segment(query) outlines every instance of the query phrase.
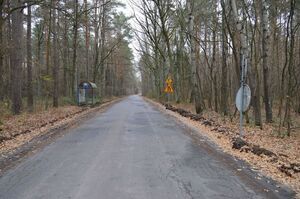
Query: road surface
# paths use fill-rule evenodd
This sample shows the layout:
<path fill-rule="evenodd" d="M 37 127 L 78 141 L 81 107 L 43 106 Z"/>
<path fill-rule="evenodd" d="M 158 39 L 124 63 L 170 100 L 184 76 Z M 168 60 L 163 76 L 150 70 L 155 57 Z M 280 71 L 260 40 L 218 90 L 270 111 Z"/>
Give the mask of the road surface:
<path fill-rule="evenodd" d="M 230 198 L 291 198 L 290 193 L 284 189 L 277 193 L 271 190 L 274 186 L 268 187 L 264 181 L 255 179 L 253 174 L 242 171 L 237 171 L 238 163 L 228 156 L 217 150 L 215 146 L 207 143 L 204 139 L 197 141 L 189 135 L 189 130 L 175 120 L 160 112 L 154 107 L 146 102 L 139 96 L 131 96 L 110 107 L 106 112 L 102 113 L 72 129 L 65 136 L 60 138 L 3 175 L 0 179 L 0 198 L 11 199 L 30 199 L 43 198 L 60 199 L 64 198 L 85 199 L 184 199 L 197 198 L 201 199 Z M 263 189 L 271 189 L 268 193 Z"/>

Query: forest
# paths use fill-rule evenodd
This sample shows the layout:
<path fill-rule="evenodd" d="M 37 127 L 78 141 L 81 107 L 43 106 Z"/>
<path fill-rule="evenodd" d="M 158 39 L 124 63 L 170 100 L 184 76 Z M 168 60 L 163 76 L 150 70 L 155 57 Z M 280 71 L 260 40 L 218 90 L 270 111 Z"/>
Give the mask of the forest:
<path fill-rule="evenodd" d="M 119 8 L 125 8 L 124 2 L 113 0 L 0 0 L 0 111 L 4 114 L 16 114 L 68 104 L 76 104 L 78 84 L 83 81 L 96 82 L 99 101 L 114 96 L 120 96 L 137 93 L 139 86 L 143 95 L 163 101 L 171 100 L 171 102 L 193 104 L 196 113 L 215 112 L 223 116 L 232 118 L 238 115 L 235 105 L 235 98 L 242 81 L 251 88 L 251 106 L 245 113 L 246 123 L 252 123 L 262 129 L 264 123 L 277 125 L 278 129 L 287 128 L 287 135 L 300 127 L 300 83 L 299 79 L 300 71 L 300 2 L 296 0 L 246 0 L 242 1 L 228 0 L 151 0 L 129 1 L 134 12 L 133 16 L 126 16 Z M 174 92 L 168 96 L 164 91 L 167 76 L 173 79 Z M 134 40 L 138 43 L 133 48 L 129 46 Z M 136 21 L 133 28 L 130 20 Z"/>
<path fill-rule="evenodd" d="M 112 96 L 120 96 L 134 93 L 137 88 L 136 72 L 133 65 L 133 54 L 129 46 L 133 33 L 128 21 L 130 19 L 117 9 L 126 5 L 112 0 L 15 0 L 0 0 L 0 110 L 1 114 L 18 114 L 22 112 L 31 112 L 37 110 L 42 110 L 66 104 L 76 104 L 77 86 L 82 81 L 96 82 L 99 101 Z"/>
<path fill-rule="evenodd" d="M 212 196 L 250 198 L 260 197 L 257 193 L 262 192 L 262 198 L 291 198 L 282 191 L 286 184 L 300 196 L 300 6 L 300 0 L 0 0 L 0 175 L 8 169 L 23 168 L 18 173 L 10 173 L 0 180 L 0 194 L 19 194 L 24 197 L 27 193 L 46 196 L 52 192 L 53 198 L 79 196 L 78 188 L 83 191 L 83 196 L 119 196 L 113 198 L 125 198 L 163 196 L 186 194 L 181 198 L 204 198 L 206 192 Z M 240 89 L 248 91 L 244 101 L 236 100 Z M 92 103 L 84 103 L 86 94 L 92 94 Z M 28 164 L 21 165 L 23 159 L 32 156 Z M 236 187 L 241 188 L 242 195 L 235 196 Z M 54 188 L 45 191 L 44 185 Z M 206 183 L 203 176 L 211 182 Z M 244 184 L 237 179 L 246 180 Z M 162 182 L 160 176 L 166 176 Z M 69 183 L 74 179 L 75 184 Z"/>
<path fill-rule="evenodd" d="M 279 130 L 283 127 L 287 128 L 286 133 L 289 137 L 290 132 L 299 128 L 300 100 L 300 32 L 299 28 L 300 22 L 300 1 L 294 0 L 284 0 L 280 1 L 268 0 L 246 0 L 242 1 L 228 0 L 165 0 L 154 0 L 150 1 L 142 0 L 142 3 L 135 4 L 142 16 L 137 15 L 136 20 L 139 25 L 140 30 L 136 35 L 139 39 L 139 51 L 141 55 L 139 63 L 142 79 L 142 89 L 143 95 L 154 97 L 162 101 L 166 101 L 168 96 L 164 93 L 165 81 L 169 75 L 174 81 L 174 93 L 170 95 L 171 101 L 178 103 L 193 103 L 195 111 L 199 114 L 211 111 L 216 112 L 225 117 L 233 117 L 238 115 L 234 105 L 236 93 L 241 85 L 241 68 L 245 69 L 243 81 L 251 87 L 251 106 L 245 113 L 246 121 L 262 128 L 264 123 L 275 124 Z"/>

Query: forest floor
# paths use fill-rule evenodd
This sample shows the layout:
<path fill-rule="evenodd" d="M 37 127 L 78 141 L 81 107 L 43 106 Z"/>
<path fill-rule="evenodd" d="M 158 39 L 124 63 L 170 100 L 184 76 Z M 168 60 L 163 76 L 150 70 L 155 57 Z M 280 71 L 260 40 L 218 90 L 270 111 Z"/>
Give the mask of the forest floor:
<path fill-rule="evenodd" d="M 32 141 L 36 139 L 40 142 L 37 138 L 44 136 L 48 137 L 47 136 L 48 133 L 62 129 L 65 129 L 74 125 L 75 125 L 84 118 L 97 112 L 101 110 L 105 107 L 118 101 L 120 98 L 113 98 L 109 99 L 105 99 L 101 104 L 94 107 L 85 106 L 81 107 L 76 106 L 72 105 L 67 105 L 56 108 L 50 108 L 47 110 L 40 111 L 38 110 L 33 113 L 29 113 L 25 112 L 19 115 L 14 116 L 10 114 L 2 114 L 0 126 L 0 166 L 2 165 L 9 166 L 6 160 L 14 159 L 19 157 L 9 157 L 12 156 L 19 156 L 19 154 L 14 155 L 24 146 Z M 4 169 L 0 167 L 0 174 L 2 169 Z"/>
<path fill-rule="evenodd" d="M 239 134 L 239 120 L 238 115 L 231 121 L 230 117 L 225 117 L 215 112 L 206 112 L 201 115 L 196 114 L 192 104 L 179 104 L 175 103 L 165 104 L 150 100 L 150 102 L 155 103 L 159 108 L 164 110 L 169 114 L 175 117 L 184 123 L 191 125 L 199 130 L 200 133 L 210 138 L 215 143 L 223 149 L 223 151 L 247 162 L 251 165 L 253 170 L 261 171 L 261 173 L 289 186 L 297 192 L 297 197 L 300 198 L 300 132 L 293 131 L 290 137 L 286 137 L 278 136 L 278 128 L 275 123 L 269 125 L 265 123 L 262 130 L 252 124 L 245 124 L 244 131 L 244 136 L 242 140 L 238 140 Z"/>

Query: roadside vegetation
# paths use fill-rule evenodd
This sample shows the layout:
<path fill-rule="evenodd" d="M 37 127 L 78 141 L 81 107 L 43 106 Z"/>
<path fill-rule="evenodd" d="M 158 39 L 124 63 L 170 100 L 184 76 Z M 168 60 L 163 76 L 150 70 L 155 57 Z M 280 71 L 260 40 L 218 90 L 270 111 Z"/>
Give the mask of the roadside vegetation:
<path fill-rule="evenodd" d="M 272 135 L 282 138 L 299 135 L 300 129 L 300 84 L 299 80 L 300 70 L 300 14 L 300 2 L 295 0 L 283 1 L 238 1 L 232 0 L 196 1 L 192 0 L 186 1 L 155 1 L 142 1 L 142 4 L 136 5 L 139 9 L 136 19 L 142 31 L 136 35 L 140 38 L 140 59 L 139 66 L 142 76 L 142 95 L 157 99 L 164 102 L 169 101 L 179 104 L 193 104 L 196 113 L 201 114 L 209 112 L 216 113 L 222 118 L 237 122 L 239 113 L 235 107 L 235 97 L 240 85 L 242 66 L 245 68 L 245 82 L 251 87 L 251 105 L 244 115 L 246 126 L 255 126 L 260 129 L 267 129 L 270 125 L 272 129 Z M 164 92 L 165 80 L 170 76 L 173 80 L 174 93 L 168 94 Z M 241 65 L 242 61 L 248 66 Z"/>
<path fill-rule="evenodd" d="M 136 15 L 136 20 L 142 31 L 136 34 L 140 42 L 140 55 L 139 68 L 142 75 L 142 92 L 144 96 L 154 99 L 165 105 L 167 109 L 177 112 L 181 116 L 186 117 L 194 124 L 202 127 L 204 133 L 212 131 L 212 138 L 227 151 L 234 147 L 238 157 L 244 158 L 254 151 L 254 156 L 250 155 L 247 161 L 256 166 L 257 161 L 264 164 L 257 163 L 259 169 L 268 170 L 267 175 L 278 175 L 282 182 L 291 182 L 299 191 L 300 141 L 300 36 L 300 2 L 295 0 L 281 1 L 268 1 L 264 0 L 254 1 L 216 0 L 208 1 L 200 0 L 150 1 L 142 0 L 142 4 L 135 5 L 139 10 Z M 251 105 L 244 113 L 244 137 L 240 140 L 241 147 L 235 147 L 236 140 L 239 136 L 239 113 L 236 108 L 235 103 L 236 94 L 241 85 L 241 78 L 242 66 L 245 70 L 244 82 L 251 87 Z M 166 80 L 170 76 L 173 80 L 174 93 L 165 93 Z M 265 152 L 269 154 L 276 154 L 276 158 L 263 158 Z M 253 157 L 258 154 L 257 158 Z"/>
<path fill-rule="evenodd" d="M 117 1 L 103 0 L 85 1 L 71 0 L 0 0 L 0 120 L 3 125 L 9 116 L 29 112 L 37 112 L 60 106 L 77 104 L 77 87 L 80 82 L 85 81 L 93 82 L 97 84 L 96 97 L 101 101 L 106 98 L 134 93 L 137 87 L 137 82 L 133 65 L 133 56 L 132 51 L 129 47 L 133 33 L 128 21 L 130 19 L 117 9 L 125 6 Z"/>
<path fill-rule="evenodd" d="M 137 88 L 137 82 L 133 65 L 133 54 L 129 46 L 133 33 L 128 21 L 130 19 L 117 9 L 126 6 L 116 1 L 100 0 L 89 1 L 57 0 L 0 0 L 0 153 L 9 152 L 34 138 L 42 135 L 54 126 L 58 126 L 62 123 L 71 121 L 75 118 L 89 111 L 89 107 L 77 107 L 77 86 L 83 81 L 96 82 L 95 99 L 101 104 L 111 99 L 136 92 Z"/>

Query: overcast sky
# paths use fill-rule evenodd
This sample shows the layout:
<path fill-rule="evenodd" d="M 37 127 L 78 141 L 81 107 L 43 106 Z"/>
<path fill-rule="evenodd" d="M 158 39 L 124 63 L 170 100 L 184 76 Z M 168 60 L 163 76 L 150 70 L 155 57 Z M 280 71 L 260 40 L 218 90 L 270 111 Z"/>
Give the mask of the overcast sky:
<path fill-rule="evenodd" d="M 123 8 L 118 9 L 118 10 L 123 12 L 126 16 L 133 16 L 134 14 L 138 15 L 138 10 L 131 1 L 134 1 L 134 3 L 138 2 L 138 0 L 119 0 L 120 2 L 125 4 L 126 6 L 127 7 Z M 138 42 L 134 34 L 133 33 L 133 38 L 131 43 L 130 44 L 130 48 L 132 49 L 134 57 L 135 66 L 137 67 L 137 65 L 139 58 L 139 53 L 134 49 L 138 48 Z M 137 29 L 138 27 L 137 23 L 136 23 L 134 18 L 133 18 L 129 21 L 131 25 L 131 26 L 133 29 Z M 140 73 L 137 69 L 136 74 L 136 75 L 139 79 L 141 78 Z"/>
<path fill-rule="evenodd" d="M 133 16 L 134 14 L 134 13 L 138 12 L 137 8 L 130 2 L 132 1 L 137 2 L 137 0 L 119 0 L 120 2 L 125 4 L 127 6 L 124 8 L 120 8 L 119 10 L 125 13 L 126 16 Z M 138 47 L 138 43 L 134 35 L 133 35 L 134 37 L 132 43 L 130 45 L 133 51 L 135 59 L 135 61 L 138 61 L 138 54 L 136 50 L 134 49 Z M 135 29 L 139 27 L 138 26 L 136 23 L 134 18 L 130 19 L 130 21 L 131 27 Z"/>

